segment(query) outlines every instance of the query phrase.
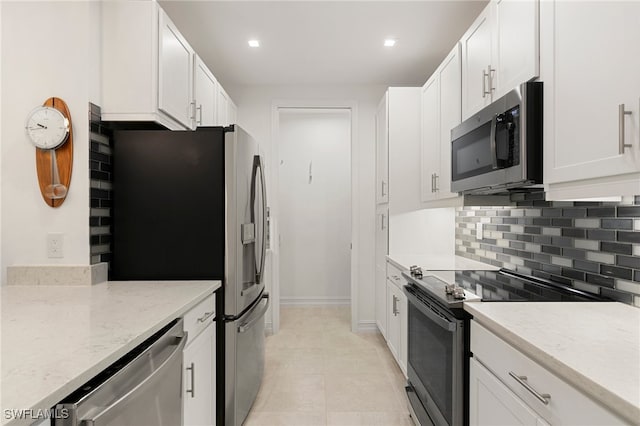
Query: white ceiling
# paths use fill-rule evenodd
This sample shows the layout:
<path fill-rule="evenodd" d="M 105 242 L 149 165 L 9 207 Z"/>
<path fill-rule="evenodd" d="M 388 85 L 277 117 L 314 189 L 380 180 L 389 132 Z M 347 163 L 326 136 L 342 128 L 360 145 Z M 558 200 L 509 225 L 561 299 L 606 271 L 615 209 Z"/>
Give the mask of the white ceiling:
<path fill-rule="evenodd" d="M 422 85 L 487 3 L 487 0 L 409 1 L 210 1 L 160 0 L 161 5 L 193 47 L 223 85 L 404 85 Z M 397 39 L 396 47 L 386 49 L 383 45 L 384 39 L 390 37 Z M 260 39 L 261 48 L 249 48 L 247 41 L 252 38 Z"/>

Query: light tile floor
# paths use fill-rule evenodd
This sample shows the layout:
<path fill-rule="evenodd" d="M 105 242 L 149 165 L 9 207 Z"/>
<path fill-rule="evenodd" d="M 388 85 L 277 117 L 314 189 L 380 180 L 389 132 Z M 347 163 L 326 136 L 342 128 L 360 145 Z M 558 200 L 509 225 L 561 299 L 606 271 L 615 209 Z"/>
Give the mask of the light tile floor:
<path fill-rule="evenodd" d="M 245 426 L 306 426 L 325 425 L 408 426 L 413 424 L 409 416 L 404 388 L 405 379 L 381 335 L 377 333 L 355 334 L 350 331 L 350 312 L 348 307 L 282 307 L 281 312 L 281 328 L 279 333 L 266 338 L 266 363 L 264 380 L 251 412 L 245 422 Z"/>

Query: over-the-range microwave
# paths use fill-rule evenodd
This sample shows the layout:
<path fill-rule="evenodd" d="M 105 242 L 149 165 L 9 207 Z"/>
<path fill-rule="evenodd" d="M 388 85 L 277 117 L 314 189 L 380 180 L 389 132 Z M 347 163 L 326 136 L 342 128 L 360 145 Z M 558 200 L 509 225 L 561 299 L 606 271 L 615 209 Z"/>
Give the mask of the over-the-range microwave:
<path fill-rule="evenodd" d="M 542 137 L 542 112 L 543 82 L 527 82 L 498 99 L 451 130 L 451 162 L 452 172 L 451 191 L 467 194 L 494 194 L 517 188 L 541 184 L 543 175 L 542 160 L 543 156 Z"/>

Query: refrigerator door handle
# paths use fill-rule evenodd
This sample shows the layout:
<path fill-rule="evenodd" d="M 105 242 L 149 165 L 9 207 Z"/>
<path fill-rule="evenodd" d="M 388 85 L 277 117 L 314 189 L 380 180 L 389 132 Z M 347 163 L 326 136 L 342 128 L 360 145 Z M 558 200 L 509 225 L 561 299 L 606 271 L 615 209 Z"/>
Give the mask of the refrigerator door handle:
<path fill-rule="evenodd" d="M 261 157 L 260 155 L 255 155 L 253 165 L 253 175 L 251 193 L 252 217 L 252 222 L 256 223 L 255 214 L 256 188 L 256 181 L 258 177 L 257 171 L 260 170 L 260 179 L 262 202 L 261 208 L 262 224 L 262 229 L 260 233 L 261 247 L 260 246 L 261 254 L 259 265 L 256 263 L 256 283 L 259 284 L 262 282 L 262 275 L 264 268 L 266 252 L 266 238 L 265 238 L 267 222 L 266 211 L 266 188 L 264 178 L 264 170 Z"/>

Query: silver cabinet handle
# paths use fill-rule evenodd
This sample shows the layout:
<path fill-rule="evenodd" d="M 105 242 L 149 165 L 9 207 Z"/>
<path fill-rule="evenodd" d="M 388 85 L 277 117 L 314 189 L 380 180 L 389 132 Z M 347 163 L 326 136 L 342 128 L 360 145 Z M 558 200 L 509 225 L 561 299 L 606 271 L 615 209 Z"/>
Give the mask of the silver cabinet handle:
<path fill-rule="evenodd" d="M 394 317 L 395 315 L 396 317 L 398 313 L 397 310 L 397 299 L 395 295 L 393 295 L 392 303 L 393 305 L 392 309 Z"/>
<path fill-rule="evenodd" d="M 520 376 L 511 371 L 510 370 L 509 375 L 521 385 L 543 404 L 548 405 L 551 398 L 550 394 L 541 394 L 532 387 L 527 381 L 527 376 Z"/>
<path fill-rule="evenodd" d="M 495 71 L 495 69 L 492 69 L 490 64 L 489 66 L 488 64 L 487 71 L 483 70 L 482 92 L 482 96 L 484 99 L 487 95 L 491 95 L 492 91 L 496 90 L 494 89 L 492 83 L 492 75 Z M 485 80 L 486 78 L 486 82 L 485 84 Z M 488 89 L 487 91 L 487 87 L 488 85 Z"/>
<path fill-rule="evenodd" d="M 434 192 L 438 192 L 439 190 L 439 186 L 438 184 L 439 180 L 439 176 L 436 172 L 436 174 L 434 174 L 434 180 L 435 188 Z"/>
<path fill-rule="evenodd" d="M 383 212 L 383 214 L 381 214 L 381 230 L 387 229 L 386 228 L 386 224 L 385 222 L 386 216 Z"/>
<path fill-rule="evenodd" d="M 431 178 L 431 192 L 434 193 L 435 191 L 435 173 L 432 173 Z"/>
<path fill-rule="evenodd" d="M 199 114 L 199 119 L 198 117 L 197 123 L 198 125 L 202 125 L 202 105 L 200 105 L 196 108 Z"/>
<path fill-rule="evenodd" d="M 620 155 L 624 154 L 626 148 L 632 148 L 632 144 L 625 144 L 625 115 L 630 115 L 633 113 L 630 111 L 625 111 L 625 104 L 620 104 L 618 108 L 619 108 L 619 153 Z"/>
<path fill-rule="evenodd" d="M 193 120 L 196 120 L 196 103 L 195 101 L 191 101 L 189 107 L 189 118 Z"/>
<path fill-rule="evenodd" d="M 482 71 L 482 97 L 485 98 L 488 93 L 486 90 L 486 80 L 488 76 L 484 69 Z"/>
<path fill-rule="evenodd" d="M 386 196 L 386 185 L 387 185 L 385 181 L 381 181 L 381 194 L 382 196 Z"/>
<path fill-rule="evenodd" d="M 190 371 L 191 381 L 191 389 L 187 389 L 185 393 L 191 394 L 191 398 L 195 398 L 195 364 L 192 362 L 189 367 L 186 368 L 187 371 Z"/>
<path fill-rule="evenodd" d="M 214 311 L 210 311 L 212 312 L 205 312 L 203 316 L 197 319 L 197 323 L 204 322 L 211 317 L 214 313 Z"/>

